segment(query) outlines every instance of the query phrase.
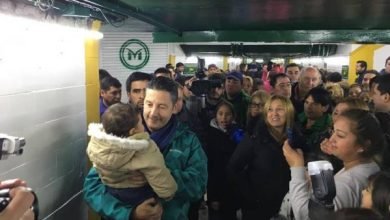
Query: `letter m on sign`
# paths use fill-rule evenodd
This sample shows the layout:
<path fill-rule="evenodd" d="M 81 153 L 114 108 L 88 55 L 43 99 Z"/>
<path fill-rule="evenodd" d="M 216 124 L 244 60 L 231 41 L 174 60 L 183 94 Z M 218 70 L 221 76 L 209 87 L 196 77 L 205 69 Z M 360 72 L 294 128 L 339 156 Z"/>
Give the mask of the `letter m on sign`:
<path fill-rule="evenodd" d="M 139 59 L 137 60 L 142 60 L 142 49 L 140 49 L 135 52 L 134 52 L 130 49 L 126 48 L 128 51 L 128 60 L 132 60 L 135 59 L 133 60 Z"/>

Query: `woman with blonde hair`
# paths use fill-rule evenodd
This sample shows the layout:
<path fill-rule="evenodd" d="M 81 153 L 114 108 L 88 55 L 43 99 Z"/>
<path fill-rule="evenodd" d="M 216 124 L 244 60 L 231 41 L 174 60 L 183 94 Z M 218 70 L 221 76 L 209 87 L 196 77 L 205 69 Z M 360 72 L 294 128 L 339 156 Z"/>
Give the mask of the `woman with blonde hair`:
<path fill-rule="evenodd" d="M 340 85 L 336 83 L 325 83 L 324 88 L 328 91 L 331 96 L 332 104 L 332 109 L 344 96 L 344 91 Z"/>
<path fill-rule="evenodd" d="M 248 76 L 245 76 L 244 74 L 243 79 L 243 90 L 249 95 L 251 95 L 253 92 L 253 85 L 254 85 L 252 77 Z"/>
<path fill-rule="evenodd" d="M 270 96 L 266 91 L 260 90 L 258 91 L 257 91 L 252 94 L 247 114 L 247 124 L 246 131 L 250 134 L 252 134 L 254 128 L 259 120 L 259 119 L 263 117 L 262 115 L 265 103 L 270 97 Z"/>
<path fill-rule="evenodd" d="M 228 166 L 228 177 L 232 180 L 243 200 L 241 204 L 243 220 L 260 219 L 269 219 L 278 213 L 283 199 L 288 190 L 288 183 L 290 179 L 290 173 L 288 165 L 283 156 L 282 147 L 283 143 L 287 138 L 287 128 L 292 128 L 294 125 L 294 108 L 290 100 L 285 97 L 276 95 L 268 99 L 264 106 L 264 119 L 260 120 L 252 135 L 246 135 L 234 152 Z"/>

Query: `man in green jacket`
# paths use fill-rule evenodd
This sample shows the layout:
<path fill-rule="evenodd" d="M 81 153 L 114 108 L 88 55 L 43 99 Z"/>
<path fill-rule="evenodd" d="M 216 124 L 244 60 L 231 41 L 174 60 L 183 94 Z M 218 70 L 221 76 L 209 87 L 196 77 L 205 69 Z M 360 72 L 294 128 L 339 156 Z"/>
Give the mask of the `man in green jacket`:
<path fill-rule="evenodd" d="M 159 219 L 174 220 L 186 220 L 190 202 L 199 200 L 205 192 L 207 181 L 207 158 L 196 135 L 190 131 L 187 127 L 179 122 L 174 115 L 178 92 L 177 85 L 173 80 L 163 77 L 157 77 L 150 82 L 146 91 L 144 103 L 143 116 L 145 128 L 150 134 L 150 136 L 157 144 L 164 157 L 166 165 L 177 183 L 178 189 L 173 199 L 168 201 L 159 201 L 153 198 L 147 200 L 135 207 L 123 203 L 107 192 L 94 167 L 92 168 L 86 178 L 84 185 L 84 199 L 92 209 L 105 218 L 119 220 Z"/>
<path fill-rule="evenodd" d="M 225 91 L 224 98 L 232 104 L 234 108 L 236 115 L 235 120 L 238 125 L 242 128 L 245 128 L 246 124 L 248 107 L 250 102 L 250 96 L 249 96 L 242 90 L 243 82 L 243 77 L 242 73 L 235 71 L 231 72 L 226 75 L 225 87 Z"/>

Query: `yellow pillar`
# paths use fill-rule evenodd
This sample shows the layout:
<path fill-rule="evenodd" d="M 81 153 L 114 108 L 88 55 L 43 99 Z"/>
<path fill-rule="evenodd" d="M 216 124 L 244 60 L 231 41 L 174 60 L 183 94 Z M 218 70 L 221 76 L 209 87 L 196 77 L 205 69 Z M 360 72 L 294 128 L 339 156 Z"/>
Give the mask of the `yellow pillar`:
<path fill-rule="evenodd" d="M 173 65 L 175 68 L 176 60 L 175 62 L 176 56 L 174 55 L 169 55 L 168 59 L 168 63 L 169 63 Z"/>
<path fill-rule="evenodd" d="M 100 89 L 99 76 L 99 41 L 95 39 L 85 39 L 85 54 L 86 70 L 85 74 L 86 78 L 86 111 L 87 125 L 92 122 L 100 122 L 99 107 L 99 93 Z M 89 208 L 88 215 L 88 220 L 100 220 L 99 216 L 91 210 Z M 99 30 L 101 26 L 101 21 L 93 21 L 91 30 Z M 91 163 L 88 161 L 88 167 L 91 167 Z"/>
<path fill-rule="evenodd" d="M 224 71 L 228 71 L 229 70 L 228 57 L 227 56 L 223 56 L 223 69 Z"/>
<path fill-rule="evenodd" d="M 356 63 L 358 60 L 362 60 L 367 62 L 367 69 L 373 69 L 373 67 L 374 51 L 382 47 L 383 47 L 383 45 L 377 44 L 370 44 L 366 45 L 363 45 L 359 47 L 350 53 L 349 65 L 348 80 L 349 84 L 353 84 L 355 82 L 356 76 Z"/>

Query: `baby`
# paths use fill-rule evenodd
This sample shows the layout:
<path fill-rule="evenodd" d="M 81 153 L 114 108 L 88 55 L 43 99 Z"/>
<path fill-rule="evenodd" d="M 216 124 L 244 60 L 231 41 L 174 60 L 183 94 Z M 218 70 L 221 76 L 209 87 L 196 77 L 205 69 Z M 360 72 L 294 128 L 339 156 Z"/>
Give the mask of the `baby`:
<path fill-rule="evenodd" d="M 90 124 L 88 134 L 91 138 L 87 149 L 87 153 L 109 193 L 123 202 L 135 206 L 150 198 L 157 196 L 163 199 L 168 200 L 172 198 L 177 189 L 176 183 L 165 165 L 163 156 L 155 143 L 144 130 L 141 117 L 136 107 L 131 104 L 126 104 L 118 103 L 109 107 L 102 116 L 102 124 Z"/>

